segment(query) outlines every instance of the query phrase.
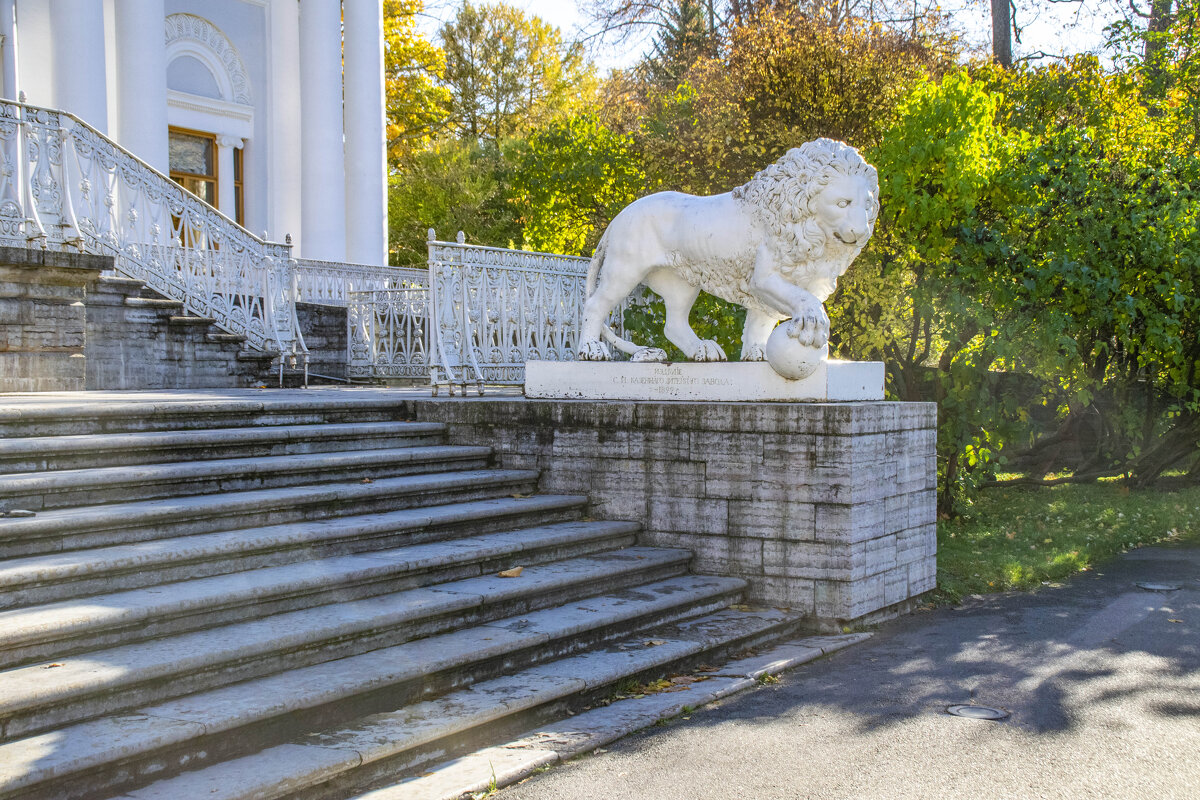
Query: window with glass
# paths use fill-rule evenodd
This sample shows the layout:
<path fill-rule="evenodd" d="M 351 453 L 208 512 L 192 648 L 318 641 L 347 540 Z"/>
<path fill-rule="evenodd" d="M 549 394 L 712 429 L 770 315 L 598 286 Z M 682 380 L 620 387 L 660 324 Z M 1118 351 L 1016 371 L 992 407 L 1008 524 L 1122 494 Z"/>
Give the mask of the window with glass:
<path fill-rule="evenodd" d="M 243 163 L 243 151 L 240 147 L 233 150 L 233 158 L 234 202 L 235 206 L 234 213 L 230 214 L 239 224 L 244 224 L 243 173 L 242 165 Z"/>
<path fill-rule="evenodd" d="M 191 131 L 187 131 L 171 128 L 169 132 L 169 158 L 170 178 L 215 207 L 218 203 L 217 179 L 218 180 L 215 136 Z"/>

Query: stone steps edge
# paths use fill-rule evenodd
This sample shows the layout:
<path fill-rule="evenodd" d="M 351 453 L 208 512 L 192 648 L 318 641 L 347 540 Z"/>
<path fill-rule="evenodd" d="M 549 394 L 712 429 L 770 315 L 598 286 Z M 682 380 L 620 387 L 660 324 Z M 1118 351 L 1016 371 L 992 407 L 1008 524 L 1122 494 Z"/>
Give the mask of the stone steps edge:
<path fill-rule="evenodd" d="M 69 657 L 100 647 L 124 645 L 310 608 L 337 602 L 348 602 L 414 588 L 428 588 L 446 581 L 477 576 L 517 566 L 539 566 L 560 559 L 584 557 L 635 545 L 636 526 L 595 528 L 571 541 L 551 540 L 514 549 L 491 551 L 464 557 L 430 568 L 412 563 L 397 564 L 394 570 L 382 570 L 376 575 L 360 576 L 348 569 L 323 576 L 321 585 L 292 585 L 280 580 L 278 589 L 267 593 L 261 585 L 240 595 L 231 592 L 221 603 L 203 606 L 156 609 L 128 618 L 73 621 L 59 629 L 42 629 L 21 639 L 8 631 L 0 648 L 0 669 L 8 669 L 45 660 Z M 342 558 L 361 556 L 364 560 L 394 552 L 385 550 L 352 554 Z M 94 603 L 116 598 L 115 594 L 85 597 Z M 513 532 L 507 531 L 473 538 L 496 538 Z M 227 573 L 209 577 L 220 578 L 241 573 Z M 152 586 L 170 588 L 173 584 L 165 583 Z"/>
<path fill-rule="evenodd" d="M 323 519 L 350 516 L 356 511 L 342 507 L 350 503 L 413 496 L 436 495 L 433 506 L 447 503 L 443 495 L 459 495 L 476 491 L 508 492 L 523 487 L 533 490 L 539 474 L 532 470 L 476 469 L 400 476 L 364 483 L 309 484 L 265 489 L 253 489 L 221 495 L 198 495 L 172 503 L 170 499 L 158 499 L 50 510 L 30 518 L 0 521 L 0 557 L 14 557 L 2 549 L 5 542 L 25 542 L 32 538 L 51 539 L 57 536 L 94 534 L 118 530 L 128 535 L 113 544 L 169 538 L 165 535 L 130 538 L 128 534 L 165 526 L 181 535 L 231 529 L 180 526 L 181 515 L 193 523 L 198 520 L 240 528 L 258 526 L 259 522 L 244 523 L 247 518 L 256 520 L 264 514 L 317 506 L 336 506 L 347 513 L 292 517 L 290 521 Z M 83 549 L 101 545 L 91 544 L 79 547 L 42 549 L 41 553 Z M 427 507 L 422 502 L 411 507 Z"/>
<path fill-rule="evenodd" d="M 561 718 L 607 696 L 613 687 L 632 679 L 641 682 L 695 666 L 793 632 L 799 618 L 769 611 L 745 611 L 744 628 L 732 625 L 718 637 L 677 638 L 681 629 L 728 618 L 734 613 L 728 608 L 688 619 L 640 630 L 634 635 L 607 643 L 607 652 L 619 650 L 630 655 L 629 662 L 615 670 L 600 663 L 593 651 L 576 654 L 462 688 L 435 700 L 426 700 L 397 711 L 378 713 L 333 730 L 311 734 L 260 753 L 168 779 L 122 796 L 137 800 L 165 800 L 180 796 L 212 797 L 216 800 L 245 800 L 289 797 L 304 783 L 313 790 L 303 796 L 341 798 L 396 772 L 407 772 L 449 752 L 461 752 L 465 742 L 494 740 L 482 729 L 495 728 L 525 730 L 525 726 Z M 434 722 L 424 734 L 400 730 L 395 737 L 377 736 L 379 752 L 369 754 L 353 749 L 351 738 L 394 717 L 407 730 L 425 707 L 425 720 L 441 715 L 442 707 L 468 709 L 480 709 L 492 703 L 501 707 L 496 713 L 478 712 L 472 717 Z M 284 780 L 273 780 L 270 772 L 278 769 L 280 760 L 291 766 Z M 723 684 L 724 669 L 709 679 Z M 233 784 L 220 778 L 228 771 Z M 647 638 L 661 645 L 648 646 Z"/>
<path fill-rule="evenodd" d="M 598 596 L 611 589 L 659 581 L 686 573 L 689 552 L 642 548 L 652 553 L 644 561 L 620 565 L 616 557 L 626 552 L 619 550 L 573 560 L 595 562 L 591 572 L 571 579 L 569 573 L 550 574 L 542 583 L 513 583 L 506 592 L 452 597 L 466 586 L 492 576 L 480 576 L 348 602 L 318 606 L 213 629 L 203 629 L 127 646 L 131 650 L 159 651 L 157 663 L 148 659 L 135 670 L 102 671 L 94 678 L 89 663 L 104 663 L 124 647 L 81 654 L 83 675 L 60 669 L 41 678 L 42 666 L 34 664 L 3 671 L 0 681 L 25 673 L 26 691 L 17 695 L 10 682 L 9 692 L 0 699 L 0 736 L 8 742 L 92 718 L 106 716 L 273 675 L 352 657 L 459 629 L 468 610 L 472 620 L 494 621 L 524 610 L 548 608 L 578 596 Z M 415 610 L 400 607 L 372 608 L 379 601 L 430 592 L 447 594 L 431 609 L 418 604 Z M 229 628 L 240 626 L 252 635 L 234 642 Z M 352 629 L 328 618 L 339 614 L 353 616 Z M 282 632 L 278 618 L 292 615 L 297 624 Z M 171 654 L 182 647 L 191 649 L 186 659 Z M 254 627 L 276 629 L 253 633 Z M 565 561 L 542 565 L 552 569 Z M 393 621 L 405 620 L 399 629 Z"/>
<path fill-rule="evenodd" d="M 297 735 L 297 729 L 330 727 L 378 711 L 380 691 L 386 693 L 385 704 L 398 694 L 433 697 L 458 685 L 501 676 L 521 652 L 527 664 L 542 664 L 560 656 L 551 654 L 557 640 L 543 641 L 534 638 L 478 653 L 474 662 L 439 665 L 437 671 L 403 679 L 401 684 L 374 686 L 359 664 L 371 664 L 412 642 L 187 696 L 209 708 L 213 718 L 195 722 L 168 703 L 139 707 L 121 716 L 95 719 L 17 742 L 0 743 L 0 765 L 6 761 L 21 774 L 0 786 L 0 800 L 41 800 L 49 790 L 57 800 L 100 797 L 123 791 L 118 782 L 152 779 L 155 774 L 204 760 L 231 757 L 241 740 L 252 738 L 258 730 L 283 742 Z M 727 606 L 743 594 L 746 582 L 735 579 L 704 579 L 685 575 L 640 585 L 644 589 L 652 585 L 707 581 L 710 587 L 696 596 L 680 597 L 677 591 L 629 617 L 624 630 L 613 630 L 608 620 L 597 620 L 586 638 L 578 630 L 561 633 L 561 641 L 572 641 L 571 653 L 661 624 L 693 618 Z M 299 697 L 287 687 L 269 689 L 270 681 L 297 681 L 301 672 L 309 673 L 303 680 L 327 686 L 321 696 Z M 476 634 L 479 626 L 494 630 L 529 616 L 529 612 L 422 640 L 426 646 L 457 636 Z M 72 735 L 88 745 L 84 754 L 70 758 L 66 754 Z M 333 675 L 362 684 L 352 691 L 336 686 Z M 216 702 L 219 694 L 246 695 L 246 702 Z M 288 696 L 287 705 L 270 704 L 270 691 Z M 46 751 L 39 739 L 51 735 L 59 748 Z M 30 751 L 25 762 L 13 748 L 19 744 Z M 222 708 L 237 707 L 229 718 L 215 716 Z M 282 734 L 271 723 L 286 719 L 289 726 Z M 367 706 L 352 708 L 348 698 L 361 699 Z M 100 774 L 107 765 L 115 768 L 116 776 Z M 557 611 L 563 606 L 550 606 L 541 612 Z M 118 731 L 125 740 L 111 741 Z"/>

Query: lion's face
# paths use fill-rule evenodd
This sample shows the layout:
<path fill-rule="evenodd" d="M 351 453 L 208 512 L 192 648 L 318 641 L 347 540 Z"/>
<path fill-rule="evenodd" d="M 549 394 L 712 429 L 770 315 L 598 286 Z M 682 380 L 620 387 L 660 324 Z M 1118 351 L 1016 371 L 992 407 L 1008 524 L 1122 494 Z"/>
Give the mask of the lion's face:
<path fill-rule="evenodd" d="M 826 236 L 827 244 L 834 244 L 830 239 L 852 248 L 862 248 L 873 231 L 873 225 L 878 207 L 876 195 L 877 187 L 862 175 L 845 175 L 837 174 L 809 201 L 808 210 Z"/>

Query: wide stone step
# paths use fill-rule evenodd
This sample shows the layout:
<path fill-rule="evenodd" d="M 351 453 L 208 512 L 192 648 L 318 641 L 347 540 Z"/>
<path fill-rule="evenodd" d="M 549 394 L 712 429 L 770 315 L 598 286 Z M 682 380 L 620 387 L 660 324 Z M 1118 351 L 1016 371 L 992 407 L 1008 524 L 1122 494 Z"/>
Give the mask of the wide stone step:
<path fill-rule="evenodd" d="M 341 799 L 372 784 L 392 780 L 432 760 L 482 744 L 496 744 L 494 730 L 510 730 L 565 716 L 564 711 L 575 711 L 623 681 L 654 679 L 704 661 L 712 663 L 724 655 L 791 632 L 800 616 L 774 609 L 731 609 L 652 628 L 588 651 L 487 680 L 433 699 L 357 719 L 350 723 L 298 737 L 289 742 L 161 781 L 123 795 L 133 800 L 176 800 L 183 797 L 216 800 L 270 800 L 293 797 Z"/>
<path fill-rule="evenodd" d="M 15 402 L 6 405 L 0 397 L 0 437 L 17 437 L 150 431 L 191 430 L 216 428 L 412 420 L 410 403 L 403 398 L 373 389 L 340 389 L 264 390 L 260 393 L 237 390 L 175 391 L 141 392 L 126 400 L 125 393 L 109 392 L 52 394 L 40 397 L 36 404 Z"/>
<path fill-rule="evenodd" d="M 478 469 L 486 466 L 492 451 L 488 447 L 438 445 L 369 450 L 358 452 L 310 453 L 259 458 L 227 458 L 206 461 L 7 474 L 0 476 L 0 503 L 35 510 L 83 505 L 298 485 L 336 476 L 338 480 L 360 480 L 460 469 Z"/>
<path fill-rule="evenodd" d="M 83 599 L 0 612 L 0 666 L 39 660 L 59 660 L 82 650 L 128 643 L 259 617 L 472 577 L 520 566 L 527 567 L 633 545 L 638 525 L 624 522 L 567 522 L 302 562 L 89 597 Z"/>
<path fill-rule="evenodd" d="M 256 457 L 442 444 L 445 426 L 437 423 L 393 422 L 314 425 L 286 425 L 183 431 L 31 437 L 0 440 L 0 472 L 33 472 L 242 457 Z"/>
<path fill-rule="evenodd" d="M 0 608 L 11 608 L 246 570 L 252 570 L 344 554 L 385 549 L 460 536 L 473 536 L 510 528 L 564 521 L 578 517 L 586 505 L 586 497 L 577 495 L 538 495 L 501 498 L 243 529 L 9 559 L 0 563 Z M 0 642 L 13 617 L 0 611 L 0 634 Z"/>
<path fill-rule="evenodd" d="M 689 575 L 665 579 L 556 606 L 519 611 L 507 618 L 478 619 L 474 627 L 462 629 L 143 706 L 119 715 L 106 716 L 0 744 L 0 798 L 7 800 L 54 797 L 60 800 L 115 794 L 135 783 L 286 741 L 306 731 L 321 730 L 361 717 L 439 695 L 466 685 L 574 653 L 643 628 L 716 611 L 740 597 L 745 581 Z M 477 592 L 487 581 L 506 581 L 509 587 L 550 566 L 531 569 L 519 579 L 472 579 Z M 114 681 L 123 673 L 118 665 L 105 662 L 94 667 L 109 670 Z M 637 550 L 620 551 L 637 561 Z"/>
<path fill-rule="evenodd" d="M 48 510 L 29 518 L 0 519 L 0 558 L 46 553 L 300 521 L 322 519 L 530 493 L 535 489 L 538 473 L 532 470 L 506 470 L 492 469 L 401 476 L 364 482 L 331 483 Z"/>
<path fill-rule="evenodd" d="M 39 663 L 0 672 L 0 736 L 11 738 L 135 706 L 281 671 L 348 656 L 531 609 L 550 606 L 565 599 L 667 577 L 685 570 L 691 554 L 686 551 L 650 548 L 628 548 L 618 551 L 530 567 L 516 580 L 487 575 L 358 600 L 321 606 L 71 657 L 51 668 Z"/>

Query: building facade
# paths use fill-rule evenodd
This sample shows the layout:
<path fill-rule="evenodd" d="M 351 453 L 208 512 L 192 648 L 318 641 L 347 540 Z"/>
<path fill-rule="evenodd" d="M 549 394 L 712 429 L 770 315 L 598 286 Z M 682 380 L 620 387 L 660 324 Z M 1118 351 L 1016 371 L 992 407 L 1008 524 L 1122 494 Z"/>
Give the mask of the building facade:
<path fill-rule="evenodd" d="M 292 240 L 294 255 L 304 259 L 383 265 L 387 258 L 385 104 L 381 0 L 0 0 L 0 67 L 4 98 L 71 112 L 162 173 L 179 182 L 255 234 L 274 241 Z"/>

